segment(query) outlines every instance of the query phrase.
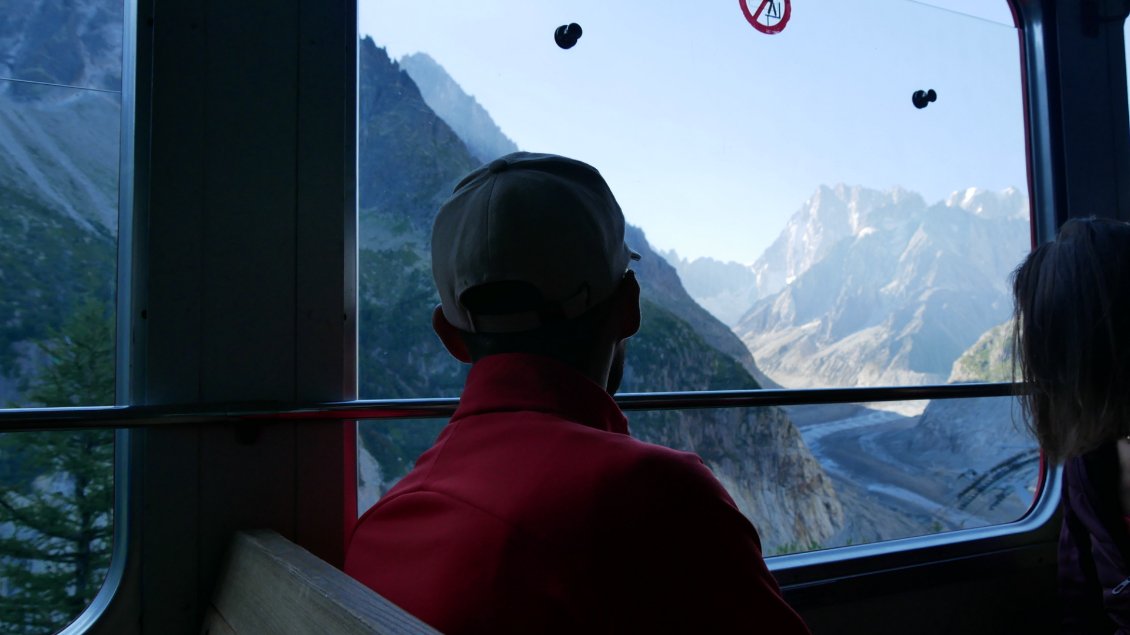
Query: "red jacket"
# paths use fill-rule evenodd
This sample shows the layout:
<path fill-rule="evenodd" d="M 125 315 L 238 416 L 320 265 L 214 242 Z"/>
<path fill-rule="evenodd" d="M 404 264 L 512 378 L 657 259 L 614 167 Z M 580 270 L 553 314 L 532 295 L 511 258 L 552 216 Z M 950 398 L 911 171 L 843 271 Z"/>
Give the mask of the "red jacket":
<path fill-rule="evenodd" d="M 613 632 L 808 633 L 804 623 L 784 601 L 762 558 L 756 531 L 697 456 L 630 439 L 624 415 L 604 390 L 573 369 L 545 357 L 509 354 L 485 357 L 471 368 L 458 411 L 412 471 L 359 520 L 347 551 L 345 572 L 444 633 L 608 633 Z"/>

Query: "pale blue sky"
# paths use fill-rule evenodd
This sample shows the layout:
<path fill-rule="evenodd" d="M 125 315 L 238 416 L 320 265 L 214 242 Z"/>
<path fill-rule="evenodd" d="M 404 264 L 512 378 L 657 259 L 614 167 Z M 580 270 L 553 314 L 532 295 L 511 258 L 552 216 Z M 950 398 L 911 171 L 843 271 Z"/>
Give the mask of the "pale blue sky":
<path fill-rule="evenodd" d="M 1019 41 L 1005 0 L 793 0 L 790 24 L 780 33 L 766 36 L 749 26 L 737 0 L 701 2 L 613 2 L 606 0 L 423 2 L 416 0 L 359 0 L 360 30 L 396 58 L 421 50 L 436 59 L 522 149 L 564 154 L 592 163 L 606 176 L 629 221 L 642 227 L 654 246 L 683 254 L 752 263 L 819 185 L 841 183 L 886 189 L 896 185 L 920 192 L 931 203 L 966 187 L 1026 189 Z M 585 31 L 575 48 L 563 51 L 552 41 L 555 27 L 577 21 Z M 922 111 L 912 107 L 912 92 L 935 88 L 939 100 Z"/>

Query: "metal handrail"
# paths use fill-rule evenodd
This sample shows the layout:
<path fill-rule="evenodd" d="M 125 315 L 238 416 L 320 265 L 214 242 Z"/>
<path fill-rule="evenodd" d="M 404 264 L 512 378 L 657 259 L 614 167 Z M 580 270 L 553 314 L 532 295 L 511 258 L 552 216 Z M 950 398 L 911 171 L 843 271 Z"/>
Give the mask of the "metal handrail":
<path fill-rule="evenodd" d="M 182 425 L 308 420 L 333 421 L 387 419 L 444 418 L 453 414 L 459 403 L 457 398 L 362 400 L 305 404 L 267 402 L 176 405 L 144 405 L 60 408 L 35 408 L 0 410 L 0 432 L 119 428 L 143 428 Z M 1022 389 L 1022 384 L 1000 383 L 967 383 L 959 384 L 885 387 L 667 392 L 618 394 L 615 398 L 620 407 L 627 411 L 739 408 L 847 403 L 865 403 L 938 399 L 999 397 L 1012 396 Z"/>

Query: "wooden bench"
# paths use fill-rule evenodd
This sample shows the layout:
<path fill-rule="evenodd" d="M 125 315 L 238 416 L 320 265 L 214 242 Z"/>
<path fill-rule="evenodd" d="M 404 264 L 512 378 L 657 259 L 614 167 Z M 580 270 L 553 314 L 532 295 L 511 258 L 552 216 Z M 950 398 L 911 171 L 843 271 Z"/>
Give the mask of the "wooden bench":
<path fill-rule="evenodd" d="M 246 531 L 235 535 L 219 585 L 211 604 L 206 610 L 202 633 L 206 635 L 249 635 L 256 634 L 291 635 L 323 633 L 342 634 L 437 635 L 436 631 L 344 573 L 272 531 Z"/>

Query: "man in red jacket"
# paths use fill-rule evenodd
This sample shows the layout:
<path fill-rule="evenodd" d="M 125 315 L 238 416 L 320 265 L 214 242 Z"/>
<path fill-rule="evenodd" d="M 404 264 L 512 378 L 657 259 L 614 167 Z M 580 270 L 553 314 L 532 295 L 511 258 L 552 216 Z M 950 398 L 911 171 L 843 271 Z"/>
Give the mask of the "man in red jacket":
<path fill-rule="evenodd" d="M 639 286 L 628 264 L 638 257 L 624 242 L 624 217 L 605 181 L 592 166 L 560 156 L 514 152 L 476 170 L 461 181 L 439 211 L 431 236 L 433 273 L 442 302 L 433 314 L 434 329 L 453 356 L 472 365 L 457 412 L 412 471 L 359 520 L 347 550 L 346 572 L 444 633 L 526 633 L 719 632 L 808 633 L 805 624 L 784 601 L 762 558 L 757 532 L 697 456 L 641 442 L 629 437 L 626 419 L 611 397 L 620 383 L 626 340 L 640 328 Z"/>

